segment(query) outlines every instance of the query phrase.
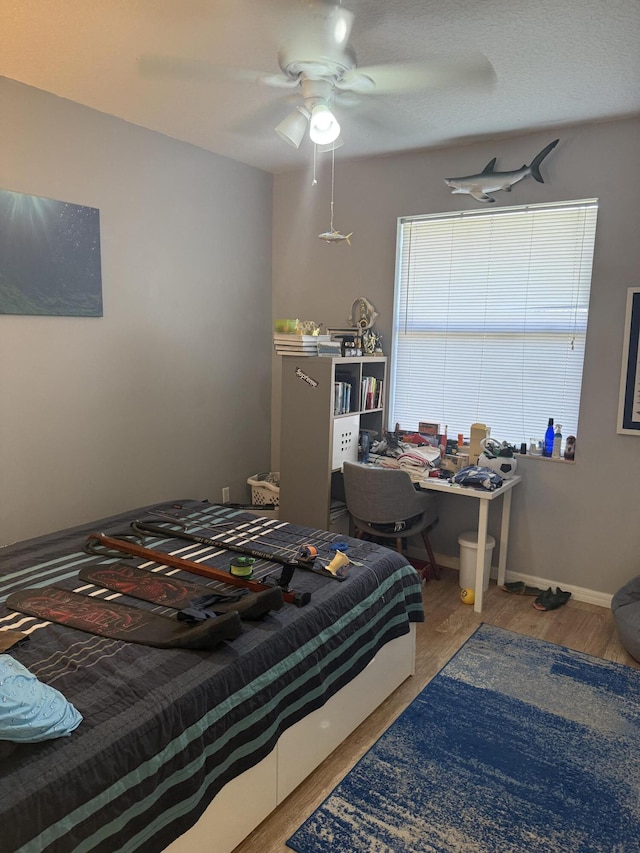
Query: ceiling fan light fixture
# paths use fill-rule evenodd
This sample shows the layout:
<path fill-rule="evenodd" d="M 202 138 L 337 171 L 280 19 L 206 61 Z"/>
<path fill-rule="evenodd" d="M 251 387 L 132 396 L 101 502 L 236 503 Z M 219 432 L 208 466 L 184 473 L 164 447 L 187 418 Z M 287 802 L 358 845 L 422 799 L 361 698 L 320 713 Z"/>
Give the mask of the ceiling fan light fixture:
<path fill-rule="evenodd" d="M 340 126 L 337 120 L 326 104 L 318 104 L 313 108 L 310 119 L 309 135 L 312 141 L 320 145 L 330 144 L 336 140 L 340 134 Z"/>
<path fill-rule="evenodd" d="M 306 132 L 311 113 L 302 106 L 298 107 L 274 128 L 276 132 L 286 143 L 298 149 Z"/>

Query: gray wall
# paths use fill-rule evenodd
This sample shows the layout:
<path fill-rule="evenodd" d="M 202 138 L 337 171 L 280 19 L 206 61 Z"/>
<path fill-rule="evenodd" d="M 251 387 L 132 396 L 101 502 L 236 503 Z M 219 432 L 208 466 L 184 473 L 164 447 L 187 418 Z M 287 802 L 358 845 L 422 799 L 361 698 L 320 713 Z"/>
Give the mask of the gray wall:
<path fill-rule="evenodd" d="M 270 354 L 272 176 L 267 174 L 0 77 L 0 188 L 96 207 L 100 210 L 104 318 L 0 316 L 0 545 L 155 501 L 190 497 L 220 501 L 222 486 L 229 485 L 234 502 L 247 499 L 246 477 L 269 466 L 271 389 Z"/>
<path fill-rule="evenodd" d="M 397 217 L 407 215 L 477 208 L 480 203 L 450 193 L 442 178 L 479 172 L 492 157 L 498 156 L 498 169 L 518 168 L 557 136 L 562 141 L 542 166 L 545 185 L 526 178 L 509 193 L 498 193 L 495 206 L 597 197 L 600 202 L 576 461 L 574 466 L 524 458 L 519 469 L 525 481 L 514 492 L 509 568 L 512 572 L 602 593 L 611 593 L 640 571 L 640 522 L 638 516 L 640 472 L 640 437 L 616 435 L 616 428 L 625 306 L 627 287 L 640 286 L 640 241 L 637 212 L 640 189 L 638 162 L 639 119 L 572 127 L 446 149 L 351 161 L 336 158 L 334 226 L 345 233 L 353 231 L 352 245 L 323 243 L 317 236 L 329 226 L 331 180 L 328 156 L 322 165 L 317 188 L 311 186 L 311 172 L 281 174 L 274 184 L 274 316 L 311 319 L 328 324 L 344 324 L 354 298 L 366 295 L 382 314 L 376 328 L 382 333 L 385 352 L 390 352 Z M 458 533 L 475 525 L 475 515 L 468 502 L 445 496 L 441 501 L 441 523 L 432 536 L 436 551 L 456 557 Z M 279 384 L 274 372 L 273 452 L 272 467 L 278 469 Z M 499 513 L 492 506 L 489 529 L 497 536 Z M 425 412 L 430 411 L 428 392 L 424 394 Z"/>

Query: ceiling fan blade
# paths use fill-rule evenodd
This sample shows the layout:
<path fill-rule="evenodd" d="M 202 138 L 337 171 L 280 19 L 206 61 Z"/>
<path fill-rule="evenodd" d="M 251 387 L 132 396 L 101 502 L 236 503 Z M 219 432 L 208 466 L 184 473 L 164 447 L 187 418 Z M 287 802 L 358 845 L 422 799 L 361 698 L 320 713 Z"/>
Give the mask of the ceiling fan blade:
<path fill-rule="evenodd" d="M 261 71 L 217 65 L 206 61 L 158 55 L 146 55 L 138 59 L 137 66 L 140 73 L 146 77 L 170 78 L 176 80 L 192 80 L 210 82 L 245 82 L 251 84 L 258 84 L 280 88 L 293 88 L 298 85 L 298 81 L 289 79 L 282 74 L 271 74 Z"/>
<path fill-rule="evenodd" d="M 352 90 L 342 90 L 334 92 L 331 103 L 339 108 L 353 108 L 357 107 L 361 104 L 362 100 L 358 93 Z"/>
<path fill-rule="evenodd" d="M 402 64 L 384 64 L 362 67 L 344 74 L 341 80 L 336 84 L 336 88 L 366 94 L 382 94 L 415 91 L 429 89 L 440 89 L 461 86 L 487 86 L 495 83 L 496 75 L 492 65 L 482 53 L 460 58 L 444 57 L 433 57 L 425 61 Z"/>
<path fill-rule="evenodd" d="M 282 99 L 264 104 L 241 116 L 232 123 L 229 127 L 230 132 L 245 135 L 267 137 L 275 133 L 275 128 L 285 115 L 295 108 L 295 103 L 289 95 Z"/>
<path fill-rule="evenodd" d="M 204 61 L 163 55 L 148 54 L 137 58 L 137 69 L 142 76 L 149 77 L 173 78 L 177 79 L 213 81 L 226 79 L 228 69 Z"/>
<path fill-rule="evenodd" d="M 350 136 L 358 134 L 376 135 L 387 135 L 391 132 L 396 135 L 409 134 L 416 126 L 416 117 L 414 112 L 405 110 L 398 103 L 362 98 L 359 102 L 345 105 L 338 98 L 334 111 L 343 129 L 348 129 Z"/>

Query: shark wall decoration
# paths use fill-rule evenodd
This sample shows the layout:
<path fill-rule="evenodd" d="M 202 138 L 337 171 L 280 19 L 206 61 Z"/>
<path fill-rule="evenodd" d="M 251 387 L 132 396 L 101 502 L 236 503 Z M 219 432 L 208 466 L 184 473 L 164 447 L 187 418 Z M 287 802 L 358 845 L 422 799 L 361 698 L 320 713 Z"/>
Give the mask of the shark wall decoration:
<path fill-rule="evenodd" d="M 520 169 L 511 171 L 494 171 L 497 158 L 493 158 L 480 174 L 451 178 L 445 178 L 445 182 L 451 189 L 453 194 L 467 194 L 481 202 L 495 202 L 495 198 L 488 194 L 502 190 L 510 192 L 513 185 L 530 175 L 538 182 L 544 183 L 539 168 L 542 161 L 555 147 L 560 139 L 556 139 L 548 145 L 534 157 L 530 165 L 523 165 Z"/>

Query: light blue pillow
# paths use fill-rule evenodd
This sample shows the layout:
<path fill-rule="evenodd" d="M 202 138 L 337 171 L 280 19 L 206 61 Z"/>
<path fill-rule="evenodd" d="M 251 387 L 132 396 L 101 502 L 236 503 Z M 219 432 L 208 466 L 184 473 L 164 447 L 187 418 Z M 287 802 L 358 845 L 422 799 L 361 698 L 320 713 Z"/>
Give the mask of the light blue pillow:
<path fill-rule="evenodd" d="M 83 718 L 58 690 L 41 682 L 23 665 L 8 655 L 0 655 L 0 740 L 20 742 L 37 742 L 68 735 L 77 728 Z"/>

